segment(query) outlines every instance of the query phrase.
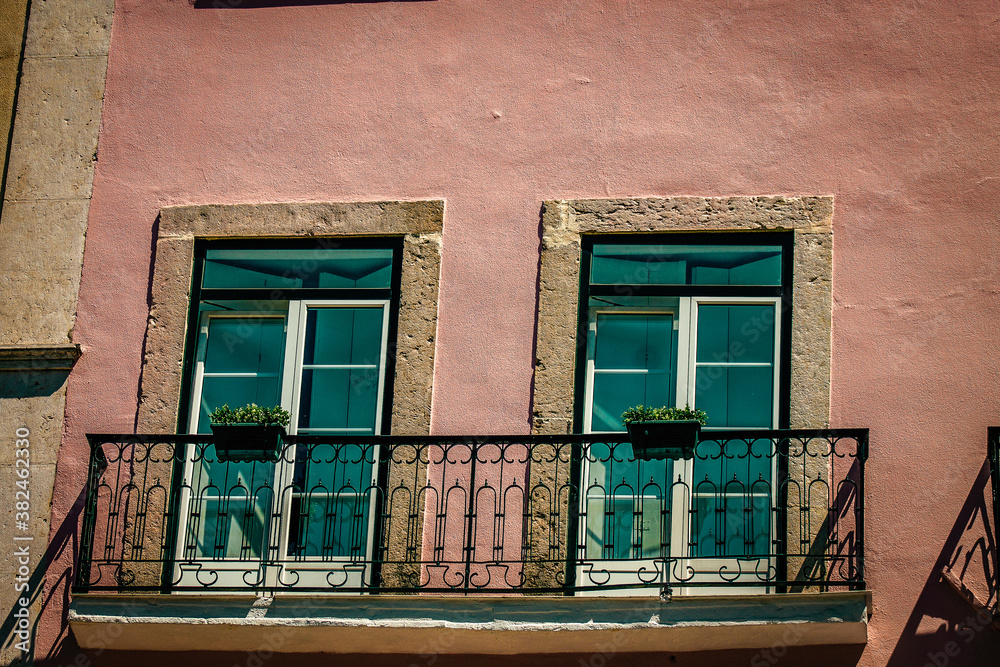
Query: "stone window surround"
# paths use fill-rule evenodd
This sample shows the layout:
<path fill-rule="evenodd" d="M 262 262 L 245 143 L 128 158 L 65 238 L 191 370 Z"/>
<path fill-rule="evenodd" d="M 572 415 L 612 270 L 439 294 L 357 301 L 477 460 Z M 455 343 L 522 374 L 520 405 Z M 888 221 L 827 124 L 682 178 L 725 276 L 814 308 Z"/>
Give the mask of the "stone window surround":
<path fill-rule="evenodd" d="M 391 433 L 398 435 L 423 435 L 429 433 L 444 202 L 439 200 L 335 203 L 287 203 L 173 206 L 160 211 L 151 293 L 152 301 L 147 326 L 137 427 L 139 433 L 176 433 L 178 416 L 196 239 L 269 238 L 282 239 L 403 236 L 402 276 L 399 299 L 399 321 L 395 345 L 389 345 L 396 358 L 391 427 Z"/>
<path fill-rule="evenodd" d="M 158 229 L 140 389 L 137 432 L 147 434 L 176 434 L 183 379 L 183 363 L 194 269 L 194 247 L 196 239 L 270 238 L 283 239 L 403 236 L 397 339 L 388 352 L 395 355 L 391 433 L 395 435 L 425 435 L 429 433 L 437 317 L 444 202 L 437 200 L 338 203 L 288 203 L 178 206 L 161 209 Z M 382 571 L 387 585 L 402 585 L 420 575 L 414 562 L 419 556 L 407 551 L 407 540 L 391 540 L 389 558 L 407 564 Z M 391 489 L 406 483 L 422 486 L 426 483 L 427 460 L 412 457 L 391 467 L 388 483 Z M 422 525 L 411 517 L 423 515 L 422 500 L 415 509 L 402 507 L 392 510 L 388 519 L 391 534 L 415 535 L 417 545 L 421 543 Z M 143 563 L 134 568 L 137 584 L 158 586 L 164 572 L 156 563 Z M 168 459 L 148 467 L 147 473 L 172 483 L 172 462 Z M 164 497 L 150 498 L 147 512 L 152 516 L 165 516 Z M 147 523 L 144 539 L 167 545 L 163 535 L 149 537 L 164 527 Z M 126 539 L 136 526 L 125 526 Z"/>
<path fill-rule="evenodd" d="M 794 428 L 828 428 L 830 402 L 832 235 L 833 198 L 829 196 L 784 197 L 780 196 L 710 198 L 684 197 L 545 201 L 543 205 L 535 368 L 532 402 L 532 432 L 539 434 L 574 433 L 574 418 L 581 249 L 581 237 L 585 234 L 742 231 L 793 231 L 793 247 L 789 427 Z M 565 575 L 558 563 L 566 562 L 569 513 L 533 491 L 530 502 L 529 561 L 523 575 L 534 585 L 557 586 Z M 527 488 L 568 488 L 571 465 L 567 452 L 539 448 L 532 458 Z M 795 468 L 811 479 L 823 479 L 826 473 L 816 461 L 803 461 Z M 788 535 L 799 536 L 800 517 L 792 517 L 787 526 Z M 812 526 L 822 526 L 826 508 L 812 510 Z M 788 560 L 789 573 L 799 572 L 805 563 L 802 558 Z"/>
<path fill-rule="evenodd" d="M 828 426 L 830 401 L 832 234 L 833 197 L 829 196 L 784 197 L 780 196 L 708 198 L 687 196 L 662 198 L 555 200 L 544 202 L 543 210 L 532 428 L 535 433 L 573 433 L 575 374 L 580 276 L 581 238 L 583 234 L 742 231 L 793 231 L 793 253 L 790 412 L 790 428 L 823 428 Z"/>

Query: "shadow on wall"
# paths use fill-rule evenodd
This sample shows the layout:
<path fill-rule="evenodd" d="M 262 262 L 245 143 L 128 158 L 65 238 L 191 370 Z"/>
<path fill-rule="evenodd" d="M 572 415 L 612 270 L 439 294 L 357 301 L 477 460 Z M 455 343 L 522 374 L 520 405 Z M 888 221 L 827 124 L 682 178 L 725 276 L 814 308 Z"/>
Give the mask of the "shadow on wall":
<path fill-rule="evenodd" d="M 39 622 L 56 609 L 61 610 L 59 642 L 64 642 L 69 635 L 66 613 L 69 607 L 69 595 L 73 580 L 73 571 L 68 567 L 61 572 L 55 571 L 47 572 L 49 565 L 55 563 L 75 562 L 79 548 L 77 530 L 85 499 L 85 493 L 81 492 L 68 515 L 63 522 L 28 580 L 28 590 L 30 596 L 33 619 L 28 640 L 30 651 L 9 664 L 39 665 L 50 664 L 43 659 L 54 656 L 36 656 L 35 651 Z M 0 634 L 5 648 L 25 639 L 16 635 L 18 619 L 15 615 L 16 606 L 3 619 Z M 73 647 L 63 646 L 77 656 L 81 653 L 72 640 Z M 55 599 L 60 600 L 60 605 L 52 606 Z M 66 664 L 81 664 L 70 659 Z M 42 603 L 36 607 L 39 598 Z"/>
<path fill-rule="evenodd" d="M 22 372 L 0 372 L 0 399 L 18 399 L 51 396 L 60 390 L 66 382 L 69 372 L 65 370 L 35 370 Z"/>
<path fill-rule="evenodd" d="M 991 523 L 989 506 L 992 502 L 989 460 L 983 465 L 907 622 L 888 662 L 887 667 L 945 667 L 949 666 L 993 664 L 1000 649 L 1000 585 L 995 523 Z"/>

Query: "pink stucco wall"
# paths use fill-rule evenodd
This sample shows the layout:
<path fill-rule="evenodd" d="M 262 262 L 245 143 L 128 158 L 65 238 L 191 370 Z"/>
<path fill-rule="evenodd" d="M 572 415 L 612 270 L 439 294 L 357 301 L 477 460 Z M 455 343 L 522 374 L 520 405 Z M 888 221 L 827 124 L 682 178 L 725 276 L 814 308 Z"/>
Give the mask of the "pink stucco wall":
<path fill-rule="evenodd" d="M 964 506 L 980 487 L 987 425 L 1000 424 L 1000 364 L 995 323 L 1000 320 L 999 171 L 1000 5 L 986 0 L 868 2 L 776 0 L 766 2 L 597 0 L 391 2 L 221 9 L 195 8 L 189 0 L 117 0 L 103 120 L 74 340 L 85 350 L 69 382 L 66 426 L 53 509 L 53 531 L 58 530 L 84 485 L 85 432 L 131 432 L 135 421 L 154 223 L 160 207 L 174 204 L 444 198 L 446 203 L 432 423 L 434 433 L 527 432 L 530 407 L 540 208 L 544 199 L 682 195 L 828 194 L 835 196 L 832 425 L 872 428 L 872 457 L 868 470 L 868 577 L 876 604 L 862 665 L 917 665 L 953 638 L 962 650 L 949 664 L 983 664 L 1000 650 L 1000 634 L 986 630 L 968 644 L 955 631 L 967 608 L 932 574 Z M 60 604 L 52 603 L 42 618 L 41 644 L 67 640 Z M 70 566 L 65 558 L 53 568 L 54 577 Z"/>

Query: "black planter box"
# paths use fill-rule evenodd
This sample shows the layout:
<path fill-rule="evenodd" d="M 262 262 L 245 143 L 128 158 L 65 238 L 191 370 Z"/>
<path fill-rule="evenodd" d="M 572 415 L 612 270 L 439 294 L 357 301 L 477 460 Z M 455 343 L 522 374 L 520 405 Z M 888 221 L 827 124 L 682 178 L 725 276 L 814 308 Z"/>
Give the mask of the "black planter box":
<path fill-rule="evenodd" d="M 641 460 L 692 459 L 700 435 L 701 423 L 697 420 L 682 420 L 658 421 L 641 421 L 631 422 L 626 425 L 632 445 L 635 458 Z"/>
<path fill-rule="evenodd" d="M 263 425 L 255 423 L 243 423 L 241 424 L 211 424 L 217 457 L 220 462 L 237 461 L 263 461 L 274 462 L 278 460 L 282 444 L 282 438 L 286 433 L 284 427 L 279 425 Z"/>

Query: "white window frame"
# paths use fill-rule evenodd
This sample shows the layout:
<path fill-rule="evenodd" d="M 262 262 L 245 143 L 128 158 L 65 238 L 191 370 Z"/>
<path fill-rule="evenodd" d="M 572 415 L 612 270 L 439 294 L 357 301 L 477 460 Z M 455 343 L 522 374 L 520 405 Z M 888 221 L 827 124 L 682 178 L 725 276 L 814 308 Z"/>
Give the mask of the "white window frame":
<path fill-rule="evenodd" d="M 591 345 L 596 349 L 596 326 L 598 316 L 612 314 L 675 314 L 674 326 L 678 330 L 675 405 L 697 407 L 695 399 L 696 374 L 699 367 L 716 365 L 729 367 L 769 365 L 761 363 L 697 362 L 697 324 L 699 308 L 703 305 L 743 305 L 766 304 L 774 308 L 773 336 L 772 407 L 771 428 L 777 428 L 779 417 L 781 358 L 781 297 L 732 297 L 678 296 L 678 306 L 650 307 L 608 306 L 589 309 L 588 315 L 588 334 L 585 377 L 584 434 L 606 433 L 592 429 L 595 368 Z M 672 488 L 670 539 L 671 549 L 670 558 L 676 558 L 676 571 L 685 572 L 697 581 L 720 581 L 720 586 L 684 586 L 657 569 L 656 560 L 585 559 L 586 565 L 577 565 L 577 582 L 592 580 L 610 585 L 659 582 L 683 595 L 706 594 L 731 594 L 767 592 L 768 586 L 727 586 L 718 573 L 725 567 L 732 569 L 737 558 L 690 558 L 688 544 L 692 528 L 689 511 L 694 497 L 694 459 L 674 460 L 673 477 L 680 477 L 680 485 L 670 480 L 666 488 Z M 584 591 L 580 595 L 625 596 L 660 594 L 656 588 Z M 587 510 L 590 465 L 586 457 L 582 461 L 580 504 L 581 514 Z M 777 456 L 771 459 L 771 507 L 777 501 Z M 582 545 L 588 549 L 587 525 L 581 524 Z M 774 568 L 773 558 L 761 565 L 762 559 L 756 559 L 758 567 Z M 773 512 L 770 518 L 770 535 L 777 534 Z M 752 571 L 744 568 L 741 577 L 754 577 Z M 613 497 L 612 493 L 606 493 L 605 498 Z"/>
<path fill-rule="evenodd" d="M 293 588 L 297 585 L 325 587 L 330 585 L 328 576 L 335 571 L 345 578 L 340 586 L 354 588 L 370 584 L 370 567 L 352 566 L 350 557 L 289 557 L 288 552 L 292 502 L 291 485 L 294 478 L 294 462 L 281 458 L 274 464 L 272 505 L 269 519 L 267 544 L 260 558 L 247 560 L 238 558 L 210 558 L 189 554 L 186 541 L 189 525 L 193 490 L 195 445 L 187 444 L 179 504 L 174 581 L 180 586 L 202 586 L 206 580 L 213 584 L 204 587 L 209 592 L 215 587 L 239 588 L 263 585 Z M 286 307 L 262 310 L 206 311 L 200 317 L 189 409 L 189 432 L 196 433 L 199 425 L 209 324 L 213 318 L 252 319 L 282 319 L 284 323 L 284 354 L 280 375 L 280 405 L 293 415 L 287 430 L 289 435 L 297 435 L 304 353 L 306 319 L 309 308 L 382 308 L 382 319 L 376 400 L 373 435 L 381 435 L 388 348 L 390 301 L 386 299 L 294 299 L 270 302 Z M 375 496 L 368 499 L 368 520 L 365 562 L 372 563 L 376 525 Z M 371 494 L 375 493 L 380 464 L 376 449 L 371 471 Z M 263 558 L 267 560 L 276 538 L 277 545 L 276 567 L 264 566 L 267 571 L 261 571 Z M 324 430 L 342 433 L 356 429 L 309 429 L 314 432 Z M 256 578 L 248 581 L 248 574 L 257 572 Z"/>

